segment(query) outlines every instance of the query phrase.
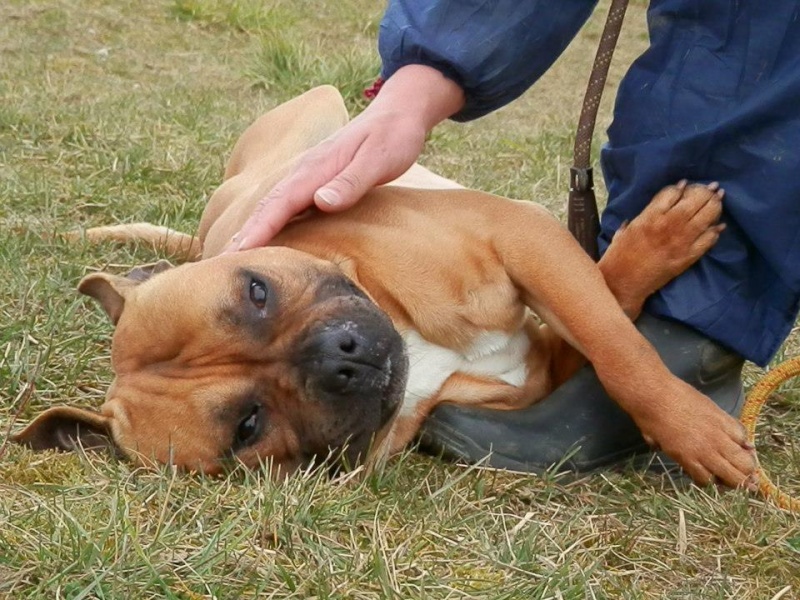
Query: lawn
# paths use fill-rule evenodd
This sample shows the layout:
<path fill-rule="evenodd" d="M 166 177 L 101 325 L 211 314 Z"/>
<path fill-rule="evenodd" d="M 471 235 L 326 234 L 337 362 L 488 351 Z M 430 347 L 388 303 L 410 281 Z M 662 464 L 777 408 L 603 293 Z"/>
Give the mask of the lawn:
<path fill-rule="evenodd" d="M 409 452 L 366 478 L 358 473 L 331 480 L 319 473 L 302 473 L 278 485 L 260 473 L 237 470 L 219 479 L 140 469 L 106 456 L 37 454 L 5 444 L 0 459 L 0 596 L 10 598 L 487 598 L 498 599 L 691 598 L 800 598 L 800 526 L 797 518 L 745 493 L 675 486 L 653 475 L 622 469 L 580 477 L 538 477 L 458 466 Z M 319 83 L 332 83 L 342 90 L 353 114 L 365 105 L 360 91 L 371 84 L 380 68 L 374 45 L 383 3 L 364 0 L 152 0 L 5 0 L 0 6 L 0 360 L 0 440 L 48 406 L 65 402 L 98 407 L 110 381 L 109 354 L 111 326 L 98 306 L 74 292 L 80 277 L 99 268 L 118 272 L 158 258 L 151 250 L 69 242 L 58 234 L 82 226 L 149 221 L 192 233 L 237 135 L 261 112 Z M 551 72 L 518 102 L 474 124 L 445 124 L 432 135 L 422 162 L 467 186 L 544 203 L 562 217 L 572 135 L 604 11 L 599 11 Z M 775 396 L 761 420 L 758 444 L 763 462 L 787 490 L 800 495 L 800 387 L 790 383 Z M 627 65 L 646 44 L 643 1 L 633 1 L 611 75 L 610 92 Z M 604 99 L 597 143 L 610 116 L 611 92 Z M 780 357 L 800 354 L 796 333 Z M 748 383 L 755 382 L 760 370 L 748 366 Z"/>

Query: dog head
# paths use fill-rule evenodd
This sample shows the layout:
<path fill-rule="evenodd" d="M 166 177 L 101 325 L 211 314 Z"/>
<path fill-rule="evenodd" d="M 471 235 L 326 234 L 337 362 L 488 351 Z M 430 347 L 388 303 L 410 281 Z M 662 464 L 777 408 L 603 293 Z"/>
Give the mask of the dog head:
<path fill-rule="evenodd" d="M 274 472 L 286 473 L 332 455 L 352 465 L 364 457 L 374 437 L 388 425 L 402 399 L 407 369 L 403 343 L 388 317 L 335 265 L 290 248 L 272 247 L 221 256 L 167 270 L 151 278 L 141 271 L 128 278 L 99 273 L 86 276 L 78 289 L 98 300 L 115 325 L 111 355 L 115 378 L 99 413 L 68 407 L 50 408 L 13 439 L 36 449 L 109 446 L 135 461 L 173 464 L 188 470 L 216 474 L 237 461 L 252 467 L 271 460 Z"/>

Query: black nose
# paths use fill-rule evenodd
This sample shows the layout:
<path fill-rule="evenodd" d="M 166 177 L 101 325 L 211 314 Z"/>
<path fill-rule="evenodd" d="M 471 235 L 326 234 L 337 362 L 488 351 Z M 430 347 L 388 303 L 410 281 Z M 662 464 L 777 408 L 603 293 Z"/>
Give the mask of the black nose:
<path fill-rule="evenodd" d="M 384 335 L 363 331 L 355 323 L 345 322 L 328 325 L 316 334 L 309 349 L 313 356 L 311 362 L 315 371 L 312 375 L 318 385 L 326 392 L 337 394 L 367 393 L 385 385 L 387 378 L 386 367 L 391 348 L 389 341 Z"/>

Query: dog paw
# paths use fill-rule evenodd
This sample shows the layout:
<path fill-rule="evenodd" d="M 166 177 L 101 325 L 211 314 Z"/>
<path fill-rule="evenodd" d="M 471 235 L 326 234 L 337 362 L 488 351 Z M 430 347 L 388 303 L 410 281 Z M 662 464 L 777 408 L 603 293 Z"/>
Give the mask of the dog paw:
<path fill-rule="evenodd" d="M 756 492 L 758 485 L 756 472 L 757 463 L 753 446 L 749 443 L 743 425 L 723 411 L 705 396 L 684 382 L 680 382 L 684 389 L 679 391 L 667 408 L 658 415 L 640 424 L 645 440 L 653 446 L 663 451 L 679 463 L 697 485 L 721 484 L 733 488 L 742 487 Z"/>
<path fill-rule="evenodd" d="M 715 183 L 706 185 L 694 184 L 690 185 L 684 180 L 676 185 L 667 187 L 660 191 L 642 213 L 632 221 L 620 227 L 603 258 L 604 274 L 608 272 L 616 287 L 623 289 L 630 295 L 646 297 L 662 287 L 693 264 L 716 243 L 725 226 L 718 223 L 722 210 L 722 199 L 725 192 Z"/>

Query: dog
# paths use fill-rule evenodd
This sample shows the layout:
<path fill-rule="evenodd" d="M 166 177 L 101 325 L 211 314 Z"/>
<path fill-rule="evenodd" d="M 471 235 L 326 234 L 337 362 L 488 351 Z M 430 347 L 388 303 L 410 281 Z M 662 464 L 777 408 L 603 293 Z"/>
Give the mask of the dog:
<path fill-rule="evenodd" d="M 253 467 L 270 461 L 274 473 L 287 474 L 330 456 L 346 464 L 384 459 L 409 444 L 427 416 L 438 403 L 453 402 L 508 410 L 524 407 L 547 395 L 589 359 L 609 394 L 631 415 L 648 441 L 674 457 L 696 481 L 741 484 L 754 468 L 741 426 L 701 394 L 672 375 L 632 324 L 647 297 L 696 261 L 719 238 L 723 192 L 716 186 L 678 184 L 660 191 L 641 215 L 619 230 L 599 264 L 591 261 L 552 214 L 533 202 L 515 201 L 464 188 L 416 164 L 398 180 L 369 192 L 354 208 L 338 214 L 314 214 L 292 221 L 268 247 L 234 253 L 223 251 L 261 199 L 287 173 L 302 152 L 334 134 L 349 118 L 338 90 L 323 85 L 269 111 L 248 128 L 234 146 L 222 183 L 207 203 L 196 238 L 143 223 L 91 229 L 84 233 L 89 240 L 145 241 L 188 256 L 189 262 L 174 268 L 162 263 L 134 270 L 126 277 L 100 272 L 87 275 L 77 289 L 97 300 L 115 325 L 110 357 L 115 377 L 99 412 L 66 406 L 47 409 L 12 439 L 38 450 L 108 447 L 134 461 L 163 463 L 215 475 L 240 462 Z"/>

